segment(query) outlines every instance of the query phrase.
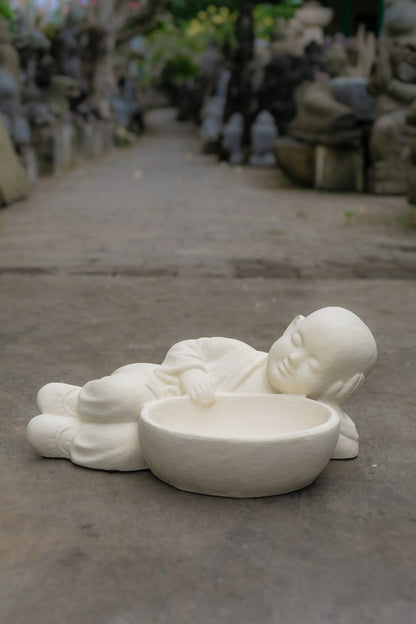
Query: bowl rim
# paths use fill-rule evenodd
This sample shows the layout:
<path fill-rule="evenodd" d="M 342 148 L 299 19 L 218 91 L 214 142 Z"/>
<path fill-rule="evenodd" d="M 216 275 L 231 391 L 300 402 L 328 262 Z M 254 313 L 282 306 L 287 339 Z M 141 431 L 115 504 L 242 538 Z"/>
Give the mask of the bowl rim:
<path fill-rule="evenodd" d="M 267 400 L 277 397 L 289 397 L 306 400 L 308 402 L 317 403 L 329 412 L 329 418 L 325 422 L 319 425 L 300 430 L 300 431 L 263 436 L 255 435 L 251 437 L 241 437 L 237 435 L 222 437 L 211 435 L 205 435 L 200 433 L 180 432 L 173 428 L 164 426 L 154 421 L 151 416 L 151 408 L 165 403 L 180 402 L 184 403 L 191 402 L 191 398 L 186 395 L 174 397 L 168 397 L 149 402 L 144 405 L 139 417 L 139 427 L 141 422 L 165 434 L 178 438 L 190 440 L 213 441 L 217 443 L 224 443 L 237 442 L 242 444 L 259 443 L 265 443 L 294 440 L 305 437 L 315 437 L 330 431 L 336 426 L 340 427 L 340 417 L 336 410 L 332 405 L 306 397 L 302 395 L 289 394 L 241 393 L 217 392 L 215 397 L 234 397 L 260 397 Z"/>

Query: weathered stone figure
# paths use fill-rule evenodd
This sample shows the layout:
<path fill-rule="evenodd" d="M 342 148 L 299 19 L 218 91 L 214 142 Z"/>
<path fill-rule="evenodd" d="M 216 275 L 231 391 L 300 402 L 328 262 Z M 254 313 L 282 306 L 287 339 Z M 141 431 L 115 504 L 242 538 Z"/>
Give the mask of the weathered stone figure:
<path fill-rule="evenodd" d="M 408 1 L 392 2 L 385 15 L 383 36 L 378 43 L 376 60 L 370 78 L 370 92 L 377 97 L 377 117 L 371 136 L 371 154 L 373 162 L 373 190 L 377 193 L 406 193 L 410 162 L 410 144 L 415 131 L 406 121 L 406 115 L 411 104 L 416 97 L 416 3 Z"/>

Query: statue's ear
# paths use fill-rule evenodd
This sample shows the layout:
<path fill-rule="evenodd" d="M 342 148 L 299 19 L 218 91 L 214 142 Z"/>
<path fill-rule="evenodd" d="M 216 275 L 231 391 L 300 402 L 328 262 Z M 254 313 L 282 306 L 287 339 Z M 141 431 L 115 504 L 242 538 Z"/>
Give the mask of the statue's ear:
<path fill-rule="evenodd" d="M 357 373 L 345 382 L 340 380 L 333 383 L 329 387 L 324 393 L 325 394 L 320 398 L 336 404 L 341 404 L 355 392 L 357 391 L 359 387 L 363 384 L 365 377 L 363 373 Z"/>
<path fill-rule="evenodd" d="M 291 322 L 285 330 L 284 334 L 285 334 L 290 331 L 301 321 L 305 319 L 305 316 L 301 315 L 297 315 Z"/>

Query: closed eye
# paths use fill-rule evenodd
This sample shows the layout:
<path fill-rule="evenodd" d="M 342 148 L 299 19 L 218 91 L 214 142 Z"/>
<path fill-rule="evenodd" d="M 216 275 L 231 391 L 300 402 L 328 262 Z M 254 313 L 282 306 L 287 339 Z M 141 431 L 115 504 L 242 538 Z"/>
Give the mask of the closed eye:
<path fill-rule="evenodd" d="M 294 332 L 291 337 L 292 343 L 297 347 L 298 347 L 302 346 L 303 342 L 303 340 L 301 334 L 298 332 Z"/>
<path fill-rule="evenodd" d="M 311 371 L 312 372 L 317 374 L 322 373 L 322 368 L 320 364 L 317 360 L 313 359 L 309 360 L 308 361 L 308 366 Z"/>

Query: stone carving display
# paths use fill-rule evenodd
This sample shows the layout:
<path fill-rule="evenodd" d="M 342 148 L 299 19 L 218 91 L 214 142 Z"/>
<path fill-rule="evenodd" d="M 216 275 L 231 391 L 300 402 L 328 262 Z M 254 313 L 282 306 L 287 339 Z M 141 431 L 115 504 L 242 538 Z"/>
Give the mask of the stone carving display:
<path fill-rule="evenodd" d="M 222 145 L 228 157 L 229 162 L 234 165 L 242 164 L 244 158 L 243 149 L 244 119 L 242 114 L 238 113 L 234 113 L 229 120 L 224 126 L 222 132 Z"/>
<path fill-rule="evenodd" d="M 409 2 L 391 2 L 385 14 L 383 26 L 384 35 L 378 41 L 376 62 L 371 73 L 369 86 L 372 94 L 377 96 L 377 116 L 372 132 L 370 146 L 373 163 L 373 176 L 372 191 L 382 194 L 406 194 L 411 163 L 411 152 L 410 145 L 415 133 L 414 128 L 405 122 L 410 105 L 416 99 L 416 4 Z"/>
<path fill-rule="evenodd" d="M 0 154 L 1 158 L 0 173 L 0 205 L 11 203 L 25 197 L 29 190 L 29 183 L 28 178 L 22 165 L 18 158 L 5 125 L 1 113 L 0 115 Z"/>
<path fill-rule="evenodd" d="M 254 93 L 251 77 L 250 64 L 253 58 L 254 52 L 254 33 L 253 0 L 243 0 L 235 27 L 235 33 L 238 44 L 233 56 L 231 64 L 231 73 L 228 83 L 227 96 L 224 114 L 224 119 L 227 123 L 235 112 L 242 115 L 243 123 L 243 145 L 249 144 L 249 130 L 253 116 L 256 112 L 255 102 L 253 102 Z"/>
<path fill-rule="evenodd" d="M 117 77 L 118 87 L 118 91 L 112 94 L 110 98 L 113 113 L 117 124 L 122 128 L 133 135 L 140 135 L 144 130 L 144 123 L 142 113 L 139 104 L 139 95 L 140 79 L 137 62 L 139 59 L 143 58 L 143 42 L 141 37 L 134 37 L 128 42 L 122 58 L 120 71 Z"/>
<path fill-rule="evenodd" d="M 205 100 L 206 101 L 202 111 L 202 121 L 200 135 L 203 141 L 203 151 L 209 152 L 213 149 L 215 149 L 221 136 L 222 128 L 222 121 L 224 109 L 224 100 L 217 96 Z"/>
<path fill-rule="evenodd" d="M 329 145 L 360 145 L 361 133 L 357 126 L 353 110 L 349 107 L 336 101 L 329 82 L 310 82 L 302 85 L 298 90 L 296 96 L 297 112 L 290 128 L 290 135 L 311 143 Z"/>
<path fill-rule="evenodd" d="M 309 1 L 296 11 L 294 18 L 289 23 L 289 33 L 288 38 L 292 41 L 291 46 L 293 53 L 300 55 L 304 52 L 305 48 L 312 42 L 322 45 L 324 41 L 324 28 L 331 22 L 333 15 L 333 9 L 324 7 L 318 2 L 313 1 Z"/>
<path fill-rule="evenodd" d="M 30 141 L 30 129 L 20 101 L 21 93 L 19 61 L 19 57 L 13 46 L 8 24 L 5 19 L 0 16 L 0 113 L 2 113 L 8 131 L 17 150 L 27 145 Z"/>
<path fill-rule="evenodd" d="M 86 43 L 86 38 L 83 31 L 83 25 L 85 18 L 85 14 L 81 7 L 77 6 L 72 6 L 69 10 L 62 28 L 54 45 L 54 51 L 56 59 L 56 73 L 70 77 L 76 82 L 81 92 L 85 95 L 87 91 L 87 86 L 85 74 L 83 67 L 82 57 Z"/>
<path fill-rule="evenodd" d="M 296 88 L 305 81 L 312 80 L 314 76 L 313 69 L 306 56 L 299 57 L 292 54 L 275 54 L 265 69 L 264 79 L 257 95 L 258 105 L 261 110 L 268 110 L 273 116 L 280 134 L 286 134 L 289 124 L 296 112 L 295 97 Z"/>
<path fill-rule="evenodd" d="M 177 402 L 176 426 L 180 425 L 182 409 L 189 415 L 192 405 L 199 406 L 194 415 L 196 437 L 204 434 L 198 419 L 209 419 L 209 409 L 218 402 L 221 414 L 234 420 L 233 436 L 239 438 L 238 430 L 249 432 L 243 435 L 250 440 L 256 436 L 253 422 L 246 409 L 238 413 L 246 399 L 238 401 L 240 393 L 261 397 L 251 401 L 249 411 L 266 411 L 270 415 L 271 404 L 265 404 L 262 399 L 278 394 L 306 397 L 330 406 L 337 416 L 336 434 L 327 455 L 337 459 L 354 458 L 358 453 L 358 435 L 354 424 L 341 406 L 362 384 L 375 363 L 377 353 L 375 340 L 368 327 L 354 313 L 342 308 L 331 307 L 318 310 L 305 317 L 300 315 L 294 318 L 284 333 L 272 346 L 269 353 L 259 351 L 240 341 L 227 338 L 203 338 L 176 343 L 168 352 L 162 364 L 131 364 L 118 369 L 108 377 L 88 382 L 82 387 L 61 383 L 49 383 L 38 392 L 38 404 L 41 414 L 30 421 L 27 428 L 28 441 L 41 456 L 67 458 L 77 464 L 91 468 L 126 471 L 146 469 L 146 446 L 153 444 L 151 433 L 146 432 L 146 444 L 139 438 L 138 422 L 142 408 L 162 398 L 188 397 L 189 403 Z M 302 403 L 288 413 L 285 431 L 292 431 L 290 419 L 303 418 Z M 227 438 L 227 426 L 217 414 L 215 427 L 219 428 L 218 437 Z M 224 407 L 221 393 L 235 394 L 237 403 Z M 306 425 L 297 424 L 297 430 L 308 429 Z M 239 479 L 244 482 L 244 467 Z M 180 463 L 182 458 L 179 454 L 175 462 Z M 210 425 L 205 433 L 210 437 Z M 278 434 L 278 428 L 269 434 Z M 284 442 L 280 447 L 284 455 Z M 167 444 L 166 453 L 172 451 Z"/>
<path fill-rule="evenodd" d="M 36 175 L 35 171 L 36 167 L 31 166 L 30 129 L 24 108 L 21 102 L 21 85 L 20 78 L 19 57 L 13 45 L 8 22 L 0 15 L 0 115 L 2 123 L 1 135 L 7 131 L 14 146 L 9 145 L 6 137 L 2 136 L 2 162 L 8 156 L 9 162 L 3 167 L 9 171 L 6 177 L 10 180 L 4 179 L 2 184 L 8 186 L 8 192 L 3 188 L 3 201 L 8 203 L 25 195 L 28 191 L 28 181 L 32 182 Z M 11 153 L 14 147 L 22 164 L 26 165 L 26 175 L 15 155 Z M 13 190 L 9 187 L 9 183 L 13 185 Z M 20 181 L 20 190 L 18 181 Z"/>
<path fill-rule="evenodd" d="M 410 159 L 411 163 L 410 174 L 408 178 L 407 196 L 408 202 L 414 205 L 416 204 L 416 98 L 412 103 L 407 114 L 406 119 L 406 123 L 413 128 L 415 134 L 410 144 L 410 153 L 411 151 Z"/>
<path fill-rule="evenodd" d="M 272 115 L 267 111 L 262 111 L 256 118 L 251 130 L 251 146 L 252 152 L 249 161 L 251 165 L 258 166 L 273 166 L 277 163 L 273 152 L 274 144 L 278 134 L 275 122 Z"/>

